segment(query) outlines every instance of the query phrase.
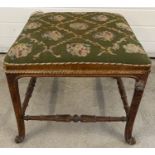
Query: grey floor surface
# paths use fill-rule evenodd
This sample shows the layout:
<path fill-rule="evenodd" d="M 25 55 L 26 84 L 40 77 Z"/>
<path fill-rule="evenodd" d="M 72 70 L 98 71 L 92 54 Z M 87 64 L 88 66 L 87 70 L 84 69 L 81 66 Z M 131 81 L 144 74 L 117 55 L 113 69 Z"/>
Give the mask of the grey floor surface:
<path fill-rule="evenodd" d="M 152 71 L 148 80 L 144 96 L 141 103 L 134 127 L 134 134 L 138 144 L 131 146 L 125 143 L 123 135 L 124 131 L 125 123 L 120 122 L 116 123 L 66 123 L 48 122 L 30 121 L 26 122 L 26 138 L 24 142 L 20 144 L 14 143 L 14 138 L 17 133 L 16 123 L 9 92 L 2 66 L 4 55 L 0 55 L 0 147 L 50 147 L 50 148 L 57 147 L 73 147 L 77 148 L 82 147 L 93 147 L 97 148 L 114 147 L 155 147 L 155 75 L 155 60 L 153 63 Z M 117 85 L 115 79 L 105 78 L 40 78 L 37 82 L 34 92 L 27 110 L 27 114 L 63 114 L 67 113 L 74 114 L 84 114 L 107 115 L 120 116 L 125 115 L 121 100 L 117 89 Z M 134 81 L 131 79 L 123 79 L 127 90 L 129 102 L 131 99 L 133 92 Z M 20 79 L 20 84 L 21 98 L 23 97 L 26 89 L 29 78 Z"/>

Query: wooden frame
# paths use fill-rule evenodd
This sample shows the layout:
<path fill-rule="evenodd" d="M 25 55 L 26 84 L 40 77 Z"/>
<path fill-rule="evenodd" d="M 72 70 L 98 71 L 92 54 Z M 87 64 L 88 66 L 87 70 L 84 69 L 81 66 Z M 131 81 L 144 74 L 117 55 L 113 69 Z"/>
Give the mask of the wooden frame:
<path fill-rule="evenodd" d="M 17 143 L 19 143 L 23 141 L 25 137 L 25 127 L 24 120 L 36 120 L 43 121 L 72 122 L 70 121 L 79 122 L 77 121 L 84 122 L 99 122 L 126 121 L 126 125 L 124 134 L 126 142 L 129 144 L 135 144 L 136 142 L 134 137 L 133 139 L 132 132 L 134 123 L 138 109 L 144 90 L 150 70 L 148 67 L 148 70 L 143 71 L 138 73 L 136 72 L 133 74 L 129 74 L 123 73 L 125 74 L 120 73 L 116 74 L 110 73 L 112 74 L 89 74 L 91 75 L 85 74 L 55 74 L 49 73 L 45 74 L 39 73 L 6 73 L 6 75 L 10 92 L 14 109 L 16 117 L 18 130 L 18 134 L 14 141 Z M 126 116 L 118 117 L 102 116 L 80 115 L 81 116 L 76 115 L 70 116 L 72 115 L 50 115 L 30 116 L 26 116 L 25 113 L 28 103 L 33 91 L 36 81 L 37 76 L 38 77 L 112 77 L 116 79 L 124 107 L 126 114 Z M 135 79 L 135 86 L 133 98 L 130 106 L 128 105 L 127 96 L 125 90 L 125 88 L 123 84 L 122 77 L 133 78 Z M 18 79 L 22 78 L 25 77 L 31 77 L 23 104 L 21 104 L 20 96 L 19 92 L 18 83 Z"/>

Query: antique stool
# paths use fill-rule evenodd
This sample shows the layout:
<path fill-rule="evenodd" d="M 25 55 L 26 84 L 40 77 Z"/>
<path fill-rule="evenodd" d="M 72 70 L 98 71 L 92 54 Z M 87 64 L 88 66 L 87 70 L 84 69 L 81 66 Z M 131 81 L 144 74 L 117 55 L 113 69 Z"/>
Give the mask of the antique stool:
<path fill-rule="evenodd" d="M 132 135 L 133 125 L 143 93 L 150 69 L 151 65 L 150 60 L 128 24 L 124 17 L 118 14 L 103 12 L 59 12 L 49 13 L 37 12 L 32 14 L 21 33 L 6 55 L 4 62 L 4 66 L 10 92 L 18 126 L 18 135 L 15 140 L 18 143 L 23 142 L 25 135 L 25 129 L 24 120 L 38 120 L 70 122 L 72 121 L 77 122 L 79 121 L 84 122 L 99 122 L 126 121 L 125 134 L 125 139 L 127 143 L 134 144 L 135 140 Z M 48 115 L 33 116 L 25 115 L 25 112 L 35 84 L 37 77 L 111 77 L 117 80 L 119 90 L 124 106 L 126 116 L 120 117 L 103 116 L 83 115 Z M 135 86 L 133 98 L 130 107 L 128 104 L 125 89 L 121 77 L 131 78 L 135 79 Z M 23 104 L 21 104 L 18 85 L 18 79 L 25 77 L 31 77 Z"/>

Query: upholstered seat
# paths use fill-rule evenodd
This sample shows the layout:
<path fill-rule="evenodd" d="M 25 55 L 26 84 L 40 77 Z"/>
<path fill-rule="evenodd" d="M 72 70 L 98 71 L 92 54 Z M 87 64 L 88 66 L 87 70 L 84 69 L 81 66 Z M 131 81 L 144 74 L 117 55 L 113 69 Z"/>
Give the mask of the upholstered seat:
<path fill-rule="evenodd" d="M 34 71 L 38 69 L 38 65 L 40 65 L 39 69 L 42 73 L 42 70 L 46 71 L 50 71 L 52 69 L 59 69 L 54 67 L 57 65 L 63 65 L 64 69 L 75 69 L 79 68 L 79 65 L 87 65 L 86 68 L 91 68 L 92 64 L 99 65 L 92 69 L 110 66 L 118 67 L 120 69 L 139 65 L 137 66 L 144 68 L 150 66 L 150 61 L 143 48 L 139 42 L 136 38 L 133 32 L 124 17 L 120 15 L 112 13 L 100 12 L 78 12 L 80 13 L 75 12 L 71 13 L 67 12 L 55 13 L 46 13 L 39 12 L 32 14 L 20 35 L 10 49 L 5 59 L 4 64 L 6 70 L 21 70 L 19 71 L 29 70 Z"/>

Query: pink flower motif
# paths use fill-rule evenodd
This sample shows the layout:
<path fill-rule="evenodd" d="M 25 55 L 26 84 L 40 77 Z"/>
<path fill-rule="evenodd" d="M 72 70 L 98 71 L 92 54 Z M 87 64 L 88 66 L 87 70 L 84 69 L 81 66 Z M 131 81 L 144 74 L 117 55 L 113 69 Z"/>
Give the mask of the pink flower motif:
<path fill-rule="evenodd" d="M 112 32 L 108 31 L 104 31 L 100 32 L 97 32 L 94 36 L 94 38 L 99 39 L 103 39 L 105 41 L 111 41 L 112 40 L 114 36 Z"/>
<path fill-rule="evenodd" d="M 138 45 L 133 44 L 129 43 L 131 44 L 123 45 L 123 47 L 127 53 L 134 53 L 145 54 L 144 50 L 143 49 L 143 48 Z"/>
<path fill-rule="evenodd" d="M 32 22 L 28 24 L 25 26 L 25 29 L 35 29 L 40 27 L 41 25 L 41 23 L 36 22 Z"/>
<path fill-rule="evenodd" d="M 69 25 L 72 29 L 79 30 L 84 30 L 88 28 L 88 25 L 85 23 L 75 22 L 77 23 L 72 23 Z"/>
<path fill-rule="evenodd" d="M 116 26 L 122 29 L 129 31 L 131 31 L 131 29 L 127 24 L 123 23 L 116 23 Z"/>
<path fill-rule="evenodd" d="M 106 21 L 107 21 L 108 17 L 104 15 L 99 15 L 92 17 L 92 19 L 98 21 L 103 21 L 101 22 Z"/>
<path fill-rule="evenodd" d="M 58 31 L 49 31 L 45 32 L 42 36 L 44 38 L 53 39 L 51 40 L 57 41 L 63 37 L 63 35 Z"/>
<path fill-rule="evenodd" d="M 83 57 L 87 56 L 90 52 L 90 45 L 82 43 L 70 43 L 72 44 L 67 44 L 66 46 L 67 52 L 68 52 L 73 55 L 80 56 L 78 57 Z"/>
<path fill-rule="evenodd" d="M 8 55 L 12 58 L 16 57 L 17 58 L 26 57 L 30 52 L 31 54 L 32 48 L 32 46 L 28 44 L 22 43 L 20 43 L 12 47 L 11 48 L 9 51 Z"/>
<path fill-rule="evenodd" d="M 50 20 L 57 21 L 61 21 L 65 20 L 65 17 L 61 15 L 57 15 L 49 17 Z"/>

